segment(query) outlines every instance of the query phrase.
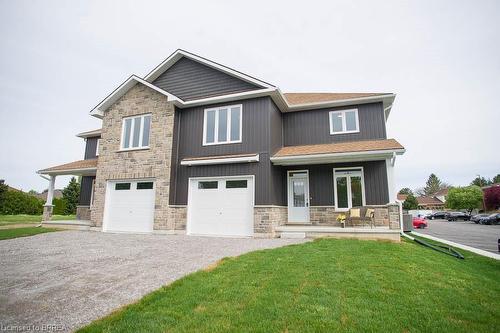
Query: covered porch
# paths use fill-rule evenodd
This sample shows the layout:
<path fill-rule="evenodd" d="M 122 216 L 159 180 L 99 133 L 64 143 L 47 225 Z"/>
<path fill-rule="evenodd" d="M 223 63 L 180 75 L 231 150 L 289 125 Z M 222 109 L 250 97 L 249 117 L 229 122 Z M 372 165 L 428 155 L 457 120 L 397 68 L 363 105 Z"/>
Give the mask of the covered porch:
<path fill-rule="evenodd" d="M 44 205 L 42 224 L 45 226 L 70 228 L 73 229 L 89 229 L 91 226 L 91 213 L 94 181 L 97 168 L 97 159 L 86 159 L 55 166 L 37 171 L 40 176 L 48 181 L 48 188 L 47 199 Z M 76 212 L 76 220 L 60 221 L 51 221 L 54 208 L 53 201 L 56 178 L 59 176 L 75 176 L 80 178 L 80 194 L 79 201 Z"/>
<path fill-rule="evenodd" d="M 286 147 L 279 150 L 271 159 L 273 165 L 281 167 L 285 180 L 284 185 L 285 189 L 287 216 L 285 223 L 275 228 L 276 235 L 283 237 L 314 237 L 323 236 L 399 240 L 400 220 L 400 207 L 396 200 L 396 190 L 394 186 L 394 168 L 396 157 L 404 153 L 404 148 L 396 141 L 391 139 Z"/>

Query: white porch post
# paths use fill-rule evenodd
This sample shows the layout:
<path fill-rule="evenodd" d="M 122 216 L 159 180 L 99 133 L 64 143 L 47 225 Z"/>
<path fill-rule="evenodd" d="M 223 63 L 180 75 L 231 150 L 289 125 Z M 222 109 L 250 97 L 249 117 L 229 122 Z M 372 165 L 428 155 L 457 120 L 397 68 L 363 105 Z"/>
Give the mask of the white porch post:
<path fill-rule="evenodd" d="M 55 175 L 51 175 L 50 177 L 46 203 L 45 203 L 43 211 L 43 215 L 42 220 L 45 221 L 50 221 L 52 217 L 53 207 L 52 203 L 54 194 L 55 182 L 56 177 Z"/>
<path fill-rule="evenodd" d="M 392 203 L 396 202 L 396 198 L 397 198 L 395 185 L 394 172 L 394 167 L 396 158 L 396 154 L 395 154 L 390 158 L 386 159 L 387 178 L 388 184 L 389 202 Z"/>

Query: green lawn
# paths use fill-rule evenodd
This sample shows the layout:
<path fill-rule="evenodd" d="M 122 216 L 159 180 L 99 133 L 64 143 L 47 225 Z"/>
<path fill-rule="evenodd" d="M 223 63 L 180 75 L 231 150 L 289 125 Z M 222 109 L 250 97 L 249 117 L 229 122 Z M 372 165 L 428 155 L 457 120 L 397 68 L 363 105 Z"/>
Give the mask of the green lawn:
<path fill-rule="evenodd" d="M 237 258 L 226 258 L 215 268 L 194 273 L 148 295 L 137 303 L 127 306 L 79 331 L 88 332 L 307 332 L 496 332 L 500 326 L 500 262 L 464 252 L 465 260 L 459 260 L 407 241 L 398 244 L 386 242 L 323 239 L 317 241 L 270 250 L 257 251 Z"/>
<path fill-rule="evenodd" d="M 42 219 L 42 215 L 27 215 L 22 214 L 18 215 L 0 215 L 0 226 L 4 225 L 17 224 L 32 223 L 37 224 L 35 223 L 40 223 Z M 76 215 L 53 215 L 52 220 L 76 220 Z"/>
<path fill-rule="evenodd" d="M 50 232 L 59 231 L 60 230 L 52 228 L 32 227 L 23 227 L 23 228 L 1 229 L 0 230 L 0 240 L 10 239 L 14 238 L 30 236 L 38 234 Z"/>

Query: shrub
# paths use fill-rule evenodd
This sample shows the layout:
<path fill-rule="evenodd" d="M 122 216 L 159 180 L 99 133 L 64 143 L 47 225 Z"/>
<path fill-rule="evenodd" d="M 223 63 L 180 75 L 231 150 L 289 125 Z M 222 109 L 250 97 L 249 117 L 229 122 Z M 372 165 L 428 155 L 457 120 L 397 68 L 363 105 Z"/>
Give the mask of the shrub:
<path fill-rule="evenodd" d="M 65 202 L 65 204 L 64 215 L 68 215 L 75 214 L 76 212 L 76 207 L 78 204 L 79 197 L 80 193 L 80 185 L 73 176 L 69 183 L 63 190 L 63 198 Z"/>
<path fill-rule="evenodd" d="M 414 195 L 412 194 L 408 194 L 408 195 L 404 202 L 403 203 L 403 209 L 407 210 L 411 210 L 419 208 L 418 207 L 418 202 Z"/>
<path fill-rule="evenodd" d="M 12 215 L 17 214 L 22 214 L 37 215 L 42 214 L 43 210 L 43 200 L 37 198 L 29 194 L 20 191 L 10 190 L 4 193 L 2 197 L 2 201 L 0 203 L 0 214 Z"/>
<path fill-rule="evenodd" d="M 53 212 L 54 215 L 65 215 L 66 205 L 66 201 L 62 198 L 54 198 L 52 204 L 54 205 Z"/>
<path fill-rule="evenodd" d="M 494 210 L 500 208 L 500 186 L 493 186 L 484 190 L 484 201 L 486 210 Z"/>

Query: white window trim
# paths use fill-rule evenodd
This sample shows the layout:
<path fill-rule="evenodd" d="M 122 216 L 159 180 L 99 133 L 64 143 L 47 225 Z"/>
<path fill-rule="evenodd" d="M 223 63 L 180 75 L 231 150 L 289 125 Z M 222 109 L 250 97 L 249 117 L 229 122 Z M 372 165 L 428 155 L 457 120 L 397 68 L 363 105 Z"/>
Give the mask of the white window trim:
<path fill-rule="evenodd" d="M 99 139 L 101 138 L 97 139 L 96 147 L 96 151 L 95 153 L 96 157 L 99 156 L 99 150 L 100 140 L 102 139 Z"/>
<path fill-rule="evenodd" d="M 352 207 L 352 194 L 350 190 L 350 178 L 348 178 L 348 208 L 338 208 L 338 200 L 336 180 L 336 171 L 355 170 L 360 170 L 361 172 L 362 197 L 362 205 L 366 207 L 366 196 L 364 176 L 364 168 L 361 166 L 354 166 L 353 167 L 333 168 L 334 196 L 335 211 L 342 211 L 344 212 L 350 210 Z"/>
<path fill-rule="evenodd" d="M 142 138 L 144 127 L 144 117 L 149 116 L 153 116 L 149 113 L 147 114 L 143 114 L 130 116 L 122 118 L 122 129 L 121 134 L 120 151 L 124 151 L 141 150 L 150 148 L 148 141 L 148 146 L 142 146 L 143 138 Z M 134 123 L 132 120 L 129 141 L 129 147 L 127 148 L 124 147 L 125 131 L 125 123 L 127 119 L 139 118 L 137 117 L 141 117 L 141 125 L 139 131 L 139 147 L 132 147 L 134 132 Z M 152 118 L 150 124 L 149 142 L 151 140 L 151 128 Z"/>
<path fill-rule="evenodd" d="M 330 135 L 346 134 L 351 133 L 359 133 L 359 122 L 358 109 L 345 109 L 347 110 L 331 111 L 330 110 L 329 114 Z M 347 112 L 351 112 L 352 111 L 356 112 L 355 113 L 356 125 L 356 130 L 347 131 L 346 128 L 347 128 L 346 123 L 346 117 L 345 113 Z M 336 132 L 333 131 L 333 123 L 332 116 L 335 114 L 340 114 L 342 119 L 342 131 Z"/>
<path fill-rule="evenodd" d="M 231 105 L 223 106 L 212 108 L 208 108 L 204 110 L 203 126 L 203 146 L 218 145 L 225 144 L 242 143 L 242 108 L 243 110 L 242 104 L 237 104 L 235 105 Z M 231 108 L 233 108 L 238 106 L 240 115 L 239 130 L 239 140 L 230 141 L 231 127 Z M 219 109 L 221 109 L 227 109 L 227 135 L 226 137 L 228 141 L 218 142 Z M 215 121 L 214 138 L 214 142 L 206 143 L 207 127 L 207 113 L 211 111 L 215 111 Z"/>

